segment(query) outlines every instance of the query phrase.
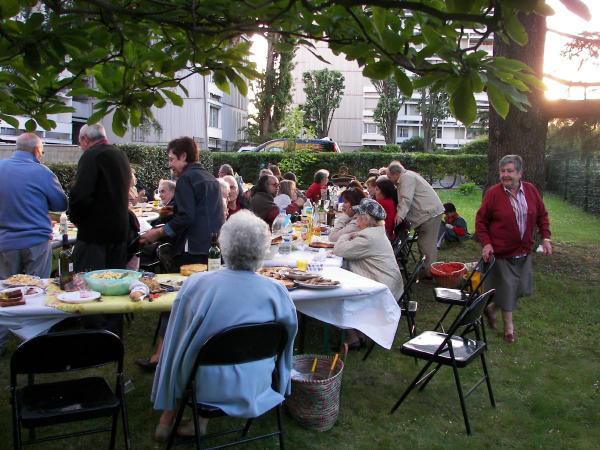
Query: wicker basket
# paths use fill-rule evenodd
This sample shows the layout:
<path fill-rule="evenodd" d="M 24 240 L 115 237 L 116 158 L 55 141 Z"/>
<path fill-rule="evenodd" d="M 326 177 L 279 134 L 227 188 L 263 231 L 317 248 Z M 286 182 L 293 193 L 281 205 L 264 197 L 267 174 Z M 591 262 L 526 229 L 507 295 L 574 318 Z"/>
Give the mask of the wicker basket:
<path fill-rule="evenodd" d="M 304 379 L 292 378 L 291 395 L 286 399 L 285 403 L 292 418 L 302 426 L 319 431 L 327 431 L 335 425 L 339 412 L 341 383 L 344 364 L 340 357 L 337 362 L 331 377 L 328 377 L 333 358 L 329 356 L 305 354 L 307 355 L 295 355 L 293 363 L 294 370 L 304 374 L 310 374 L 314 359 L 317 358 L 317 366 L 314 379 Z"/>
<path fill-rule="evenodd" d="M 439 262 L 431 264 L 430 271 L 431 275 L 436 282 L 437 286 L 447 288 L 455 288 L 459 286 L 463 279 L 463 277 L 466 272 L 466 267 L 464 263 L 458 262 Z"/>

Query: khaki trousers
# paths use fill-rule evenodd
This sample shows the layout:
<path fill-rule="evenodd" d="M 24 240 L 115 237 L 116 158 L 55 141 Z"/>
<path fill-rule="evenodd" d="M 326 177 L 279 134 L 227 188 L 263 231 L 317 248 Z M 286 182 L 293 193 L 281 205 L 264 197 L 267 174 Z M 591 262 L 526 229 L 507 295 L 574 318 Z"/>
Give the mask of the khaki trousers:
<path fill-rule="evenodd" d="M 442 214 L 441 214 L 428 220 L 417 227 L 418 235 L 417 246 L 422 256 L 426 256 L 426 260 L 423 269 L 426 274 L 429 275 L 429 269 L 432 263 L 436 262 L 438 254 L 437 243 L 438 235 L 442 218 Z"/>

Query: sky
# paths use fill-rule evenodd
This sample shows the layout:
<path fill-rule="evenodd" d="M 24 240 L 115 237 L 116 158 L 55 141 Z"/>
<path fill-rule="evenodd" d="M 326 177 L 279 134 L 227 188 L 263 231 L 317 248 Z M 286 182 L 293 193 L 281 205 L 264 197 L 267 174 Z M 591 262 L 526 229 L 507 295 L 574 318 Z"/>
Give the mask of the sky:
<path fill-rule="evenodd" d="M 581 99 L 585 97 L 590 98 L 600 98 L 600 61 L 586 61 L 580 71 L 578 68 L 579 62 L 561 57 L 560 53 L 568 39 L 548 31 L 546 38 L 545 59 L 544 71 L 562 79 L 576 81 L 599 82 L 598 87 L 584 89 L 575 87 L 569 88 L 546 78 L 544 81 L 546 85 L 546 96 L 553 99 L 562 98 Z M 556 15 L 548 17 L 547 22 L 548 28 L 568 33 L 577 34 L 585 31 L 594 32 L 600 32 L 600 0 L 584 0 L 591 12 L 592 17 L 589 22 L 582 19 L 569 11 L 557 0 L 547 0 L 548 4 L 554 9 Z M 266 61 L 266 53 L 267 49 L 266 40 L 260 36 L 252 36 L 254 60 L 259 70 L 264 70 Z"/>
<path fill-rule="evenodd" d="M 599 86 L 594 88 L 587 88 L 586 92 L 587 98 L 600 98 L 600 60 L 585 61 L 582 68 L 578 70 L 579 62 L 571 61 L 560 56 L 560 52 L 568 40 L 552 32 L 548 32 L 546 36 L 545 61 L 544 73 L 549 73 L 559 78 L 574 81 L 598 82 Z M 578 34 L 585 31 L 592 32 L 600 32 L 600 2 L 596 0 L 584 0 L 590 10 L 592 17 L 589 23 L 569 11 L 557 0 L 547 0 L 548 4 L 555 10 L 555 15 L 547 18 L 547 28 L 574 34 Z M 549 98 L 563 98 L 580 99 L 584 98 L 584 88 L 568 88 L 546 78 L 545 82 L 547 87 L 545 95 Z"/>

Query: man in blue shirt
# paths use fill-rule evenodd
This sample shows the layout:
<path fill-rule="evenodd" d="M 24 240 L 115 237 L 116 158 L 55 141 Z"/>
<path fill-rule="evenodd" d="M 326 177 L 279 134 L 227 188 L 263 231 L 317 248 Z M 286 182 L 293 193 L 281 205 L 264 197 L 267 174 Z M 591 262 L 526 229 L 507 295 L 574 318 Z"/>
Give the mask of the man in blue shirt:
<path fill-rule="evenodd" d="M 16 139 L 16 150 L 10 158 L 0 161 L 0 279 L 5 279 L 12 275 L 22 273 L 46 278 L 50 276 L 51 266 L 51 223 L 48 215 L 48 211 L 63 211 L 67 209 L 67 198 L 55 174 L 40 162 L 43 154 L 43 143 L 37 135 L 32 133 L 23 133 Z M 0 352 L 6 339 L 7 331 L 0 329 Z"/>

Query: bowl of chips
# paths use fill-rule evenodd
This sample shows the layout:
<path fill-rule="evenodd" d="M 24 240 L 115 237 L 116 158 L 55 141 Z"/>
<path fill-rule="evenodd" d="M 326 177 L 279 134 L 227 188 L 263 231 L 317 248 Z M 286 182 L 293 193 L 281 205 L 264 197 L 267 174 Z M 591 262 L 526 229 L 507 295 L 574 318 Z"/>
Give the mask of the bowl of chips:
<path fill-rule="evenodd" d="M 141 273 L 132 270 L 116 269 L 107 269 L 89 272 L 83 275 L 83 278 L 90 290 L 99 292 L 103 295 L 111 296 L 124 295 L 129 294 L 129 287 L 132 281 L 139 279 Z"/>

